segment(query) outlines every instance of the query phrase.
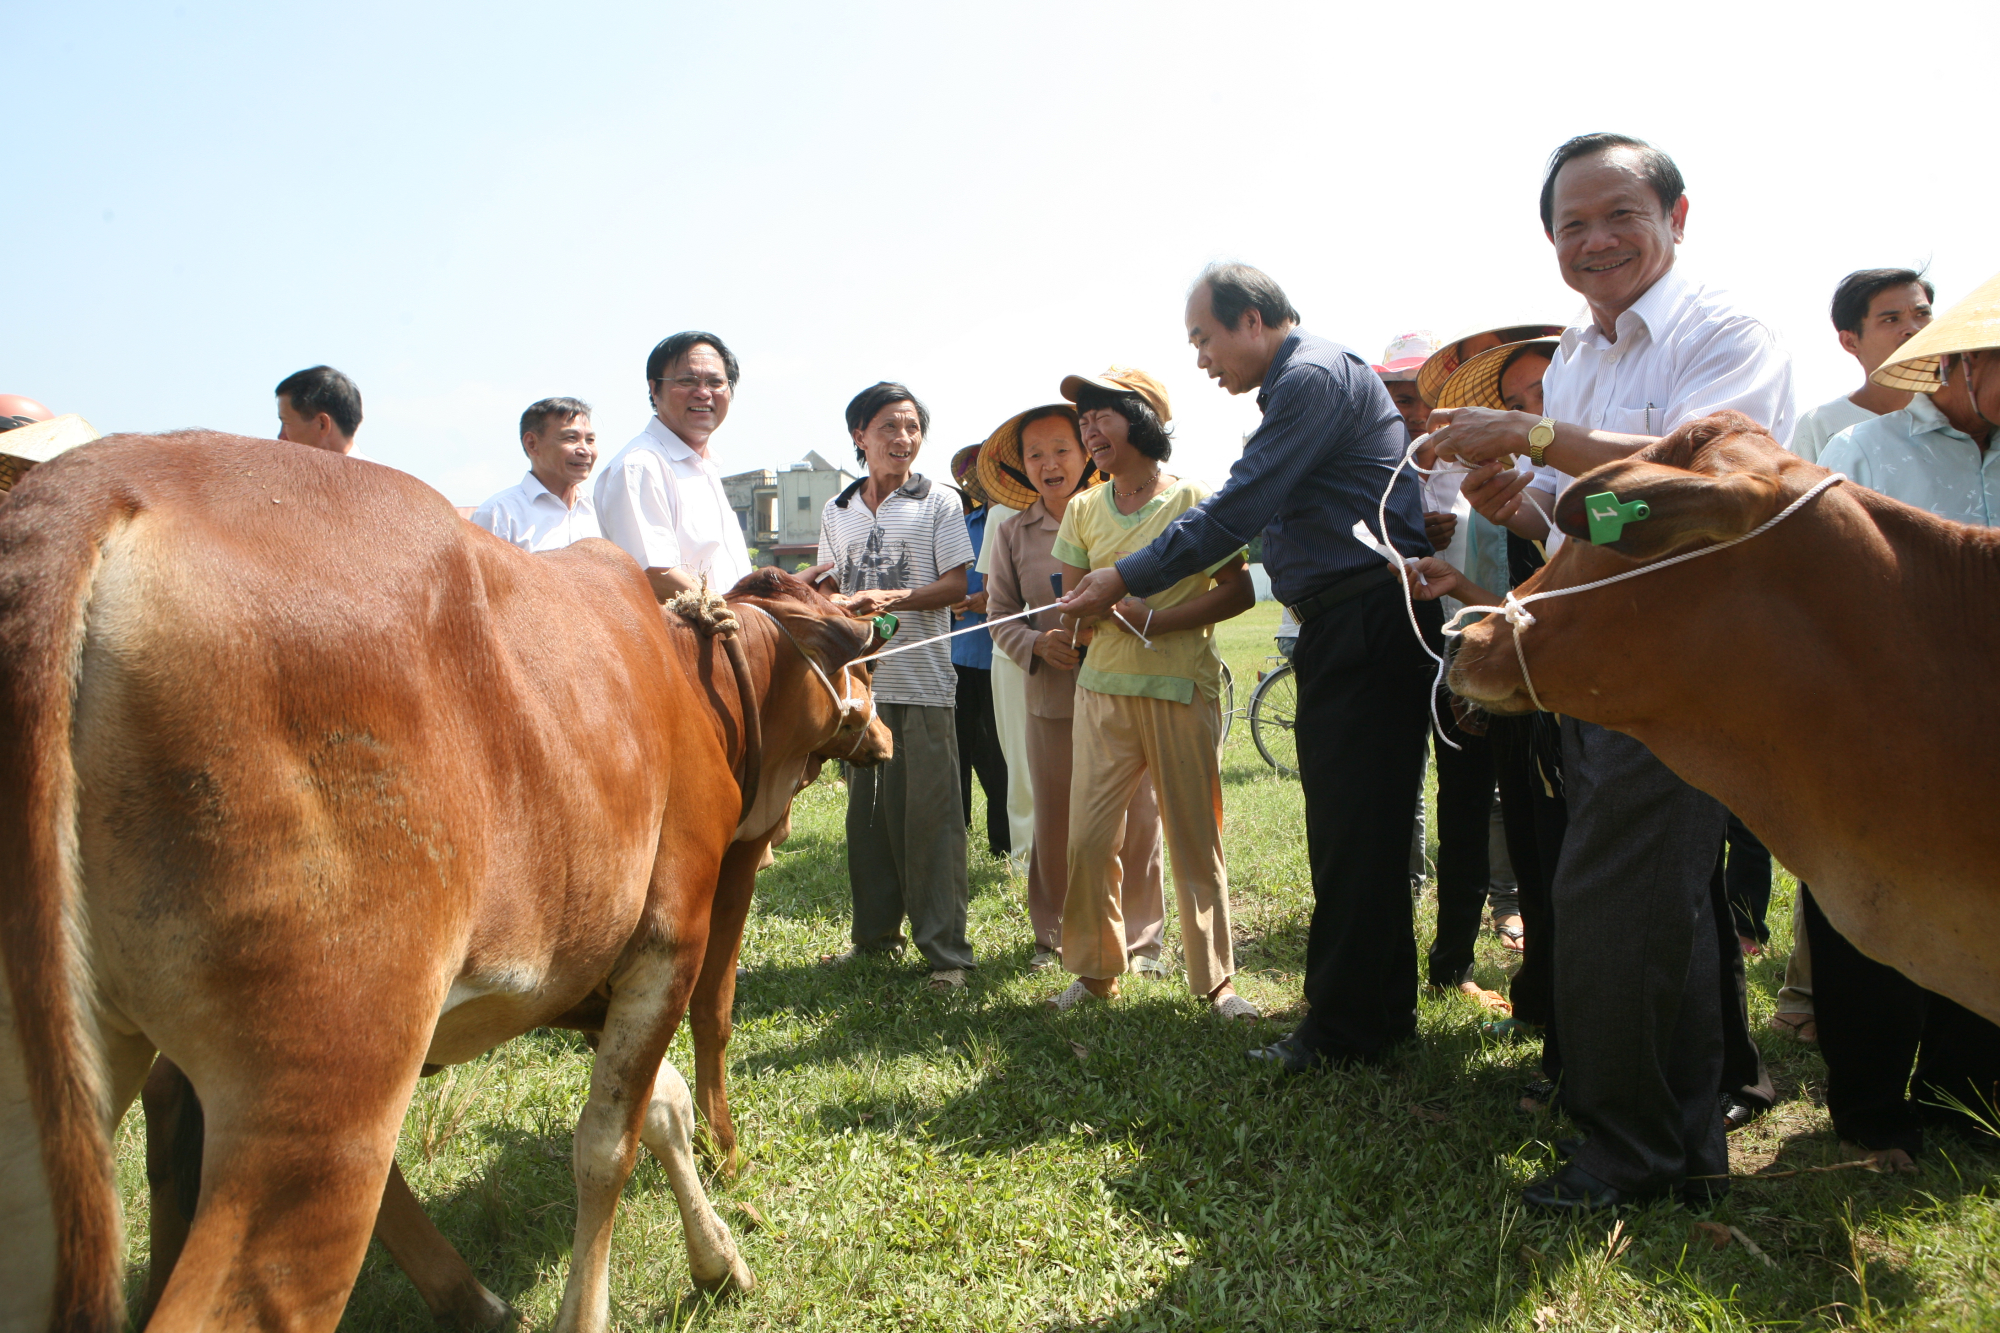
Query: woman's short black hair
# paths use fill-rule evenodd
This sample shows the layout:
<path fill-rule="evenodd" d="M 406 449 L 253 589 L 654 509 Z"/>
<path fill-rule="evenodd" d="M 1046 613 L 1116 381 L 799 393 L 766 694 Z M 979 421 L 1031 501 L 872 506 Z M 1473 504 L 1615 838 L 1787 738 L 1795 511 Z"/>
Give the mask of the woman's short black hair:
<path fill-rule="evenodd" d="M 883 381 L 871 386 L 855 396 L 845 408 L 845 421 L 850 432 L 865 431 L 882 410 L 898 403 L 907 402 L 913 406 L 919 418 L 920 433 L 927 437 L 930 429 L 930 419 L 927 409 L 906 386 L 899 383 Z M 857 459 L 865 462 L 866 455 L 857 443 L 856 448 Z"/>
<path fill-rule="evenodd" d="M 1171 456 L 1171 430 L 1158 416 L 1142 396 L 1135 392 L 1109 390 L 1087 382 L 1079 388 L 1076 405 L 1079 414 L 1106 408 L 1117 412 L 1128 422 L 1128 440 L 1146 457 L 1163 462 Z"/>

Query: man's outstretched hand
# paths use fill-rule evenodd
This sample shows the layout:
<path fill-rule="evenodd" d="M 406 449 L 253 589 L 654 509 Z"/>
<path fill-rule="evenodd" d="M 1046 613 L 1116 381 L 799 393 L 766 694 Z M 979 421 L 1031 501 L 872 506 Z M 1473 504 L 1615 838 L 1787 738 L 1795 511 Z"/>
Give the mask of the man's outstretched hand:
<path fill-rule="evenodd" d="M 1063 597 L 1058 605 L 1063 614 L 1088 621 L 1103 617 L 1128 591 L 1125 582 L 1114 565 L 1088 572 L 1077 586 Z"/>

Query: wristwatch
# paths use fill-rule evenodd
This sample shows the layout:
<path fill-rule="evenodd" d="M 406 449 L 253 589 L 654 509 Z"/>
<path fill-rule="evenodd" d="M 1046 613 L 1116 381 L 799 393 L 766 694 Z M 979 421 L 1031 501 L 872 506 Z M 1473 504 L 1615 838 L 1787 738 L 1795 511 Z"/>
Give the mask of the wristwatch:
<path fill-rule="evenodd" d="M 1544 455 L 1546 450 L 1555 440 L 1555 423 L 1552 418 L 1544 417 L 1530 430 L 1528 436 L 1529 443 L 1528 456 L 1533 465 L 1539 467 L 1544 465 Z"/>

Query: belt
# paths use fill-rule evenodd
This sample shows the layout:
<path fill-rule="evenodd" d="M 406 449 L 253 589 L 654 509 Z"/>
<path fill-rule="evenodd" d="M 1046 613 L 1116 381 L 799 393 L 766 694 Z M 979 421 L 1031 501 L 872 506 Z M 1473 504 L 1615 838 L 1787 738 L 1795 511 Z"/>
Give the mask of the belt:
<path fill-rule="evenodd" d="M 1316 616 L 1380 586 L 1393 585 L 1398 575 L 1386 563 L 1338 580 L 1312 595 L 1290 606 L 1293 615 L 1302 624 Z"/>

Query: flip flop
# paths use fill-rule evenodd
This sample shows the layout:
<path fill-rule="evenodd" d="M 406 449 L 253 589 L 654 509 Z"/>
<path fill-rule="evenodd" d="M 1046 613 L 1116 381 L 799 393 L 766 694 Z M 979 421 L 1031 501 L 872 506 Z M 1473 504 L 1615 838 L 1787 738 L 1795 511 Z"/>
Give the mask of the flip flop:
<path fill-rule="evenodd" d="M 1512 923 L 1506 924 L 1494 923 L 1491 928 L 1493 933 L 1500 938 L 1504 946 L 1513 952 L 1525 952 L 1525 932 L 1522 925 Z"/>

